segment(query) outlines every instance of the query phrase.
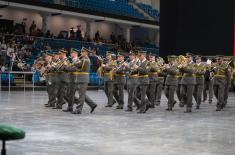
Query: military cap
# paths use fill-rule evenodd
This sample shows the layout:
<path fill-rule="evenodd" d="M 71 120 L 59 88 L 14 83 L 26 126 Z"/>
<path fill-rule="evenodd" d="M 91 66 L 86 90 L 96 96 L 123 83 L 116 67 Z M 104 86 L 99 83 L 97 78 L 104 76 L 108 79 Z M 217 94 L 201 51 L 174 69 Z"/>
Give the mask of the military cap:
<path fill-rule="evenodd" d="M 60 49 L 58 53 L 61 54 L 67 54 L 67 51 L 62 49 L 61 50 Z"/>
<path fill-rule="evenodd" d="M 175 55 L 168 55 L 167 58 L 170 59 L 176 59 L 178 57 Z"/>
<path fill-rule="evenodd" d="M 110 51 L 106 51 L 106 55 L 112 55 L 112 52 Z"/>
<path fill-rule="evenodd" d="M 200 59 L 202 57 L 200 55 L 196 55 L 195 58 L 196 59 Z"/>
<path fill-rule="evenodd" d="M 150 53 L 149 56 L 152 56 L 157 57 L 157 54 L 154 53 Z"/>
<path fill-rule="evenodd" d="M 147 54 L 147 51 L 140 51 L 137 53 L 142 54 Z"/>
<path fill-rule="evenodd" d="M 90 53 L 90 50 L 84 47 L 82 47 L 81 52 L 86 52 Z"/>
<path fill-rule="evenodd" d="M 69 53 L 79 53 L 81 51 L 77 50 L 79 49 L 71 48 L 71 52 Z"/>
<path fill-rule="evenodd" d="M 194 55 L 192 53 L 188 52 L 186 53 L 186 57 L 192 57 Z"/>
<path fill-rule="evenodd" d="M 124 58 L 124 53 L 122 52 L 118 52 L 117 57 L 123 56 Z"/>
<path fill-rule="evenodd" d="M 135 51 L 131 50 L 129 53 L 129 55 L 136 55 L 137 53 Z"/>

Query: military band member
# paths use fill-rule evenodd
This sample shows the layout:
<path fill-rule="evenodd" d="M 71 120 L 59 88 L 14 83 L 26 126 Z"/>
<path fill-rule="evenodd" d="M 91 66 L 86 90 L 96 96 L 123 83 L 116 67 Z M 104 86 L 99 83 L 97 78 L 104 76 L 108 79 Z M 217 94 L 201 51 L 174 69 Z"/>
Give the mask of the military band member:
<path fill-rule="evenodd" d="M 197 104 L 196 109 L 200 109 L 201 102 L 202 98 L 203 89 L 204 85 L 204 77 L 205 71 L 206 69 L 204 64 L 202 64 L 201 59 L 201 58 L 198 54 L 195 58 L 196 62 L 194 68 L 195 68 L 196 82 L 195 88 L 194 91 L 194 95 L 193 93 L 196 102 Z"/>
<path fill-rule="evenodd" d="M 214 70 L 215 70 L 214 81 L 214 93 L 217 100 L 217 107 L 216 111 L 221 111 L 225 104 L 225 100 L 224 96 L 225 90 L 225 84 L 226 86 L 228 76 L 230 76 L 229 73 L 228 66 L 224 61 L 224 57 L 222 56 L 217 56 L 217 63 Z"/>
<path fill-rule="evenodd" d="M 75 86 L 73 95 L 74 94 L 75 94 L 77 90 L 79 95 L 77 106 L 76 109 L 71 113 L 76 114 L 81 114 L 86 97 L 87 98 L 91 101 L 92 101 L 86 94 L 87 89 L 89 81 L 89 77 L 90 65 L 90 60 L 88 56 L 89 50 L 85 48 L 82 48 L 81 51 L 81 57 L 80 61 L 79 61 L 70 67 L 70 72 L 74 72 L 72 73 L 74 76 L 74 84 Z M 90 106 L 91 110 L 90 113 L 92 113 L 95 109 L 98 106 L 93 102 L 85 102 Z"/>
<path fill-rule="evenodd" d="M 67 53 L 68 52 L 64 50 L 60 50 L 59 54 L 60 60 L 58 63 L 59 64 L 56 69 L 58 80 L 58 89 L 57 100 L 58 98 L 56 105 L 57 106 L 53 109 L 62 109 L 62 105 L 66 103 L 64 99 L 65 97 L 66 91 L 69 81 L 69 76 L 67 72 L 64 68 L 64 66 L 65 66 L 69 63 L 66 55 Z"/>
<path fill-rule="evenodd" d="M 157 63 L 155 57 L 156 59 L 156 55 L 154 54 L 150 54 L 149 57 L 149 84 L 147 92 L 147 95 L 150 102 L 150 108 L 154 108 L 155 106 L 156 88 L 156 86 L 158 78 L 158 68 Z"/>
<path fill-rule="evenodd" d="M 52 66 L 51 66 L 53 61 L 52 60 L 52 56 L 51 54 L 47 54 L 45 58 L 46 66 L 45 65 L 45 70 L 43 74 L 45 75 L 46 79 L 47 92 L 48 94 L 49 99 L 48 104 L 44 105 L 47 107 L 54 107 L 56 102 L 56 98 L 55 95 L 57 94 L 54 94 L 56 82 L 55 79 L 55 74 L 51 71 L 50 70 Z"/>
<path fill-rule="evenodd" d="M 164 62 L 163 58 L 159 57 L 156 61 L 157 61 L 157 70 L 158 76 L 156 80 L 155 96 L 155 100 L 154 102 L 156 106 L 159 106 L 161 101 L 162 92 L 164 85 L 164 80 L 166 75 L 165 71 L 162 67 L 164 66 Z"/>
<path fill-rule="evenodd" d="M 76 97 L 75 96 L 77 80 L 77 76 L 79 75 L 76 74 L 77 70 L 77 66 L 76 65 L 81 62 L 80 61 L 78 57 L 78 51 L 75 49 L 71 49 L 70 55 L 72 60 L 71 61 L 71 65 L 70 63 L 68 67 L 67 68 L 67 69 L 69 73 L 69 80 L 70 78 L 67 91 L 68 97 L 67 95 L 68 99 L 68 105 L 67 109 L 63 110 L 65 112 L 71 112 L 73 111 L 73 107 L 75 100 Z"/>
<path fill-rule="evenodd" d="M 186 109 L 185 113 L 188 113 L 192 112 L 192 103 L 194 88 L 196 84 L 196 78 L 194 72 L 195 74 L 194 64 L 192 56 L 193 55 L 189 53 L 186 55 L 187 61 L 187 63 L 182 66 L 181 69 L 180 69 L 183 74 L 183 76 L 181 82 L 181 92 L 183 103 L 183 104 L 187 106 Z"/>
<path fill-rule="evenodd" d="M 113 94 L 114 82 L 114 71 L 113 73 L 114 68 L 116 65 L 116 61 L 112 59 L 112 54 L 111 52 L 107 52 L 106 57 L 106 61 L 103 65 L 102 63 L 102 68 L 104 83 L 104 91 L 107 97 L 108 101 L 107 105 L 104 107 L 112 107 L 115 102 Z"/>
<path fill-rule="evenodd" d="M 129 55 L 129 59 L 130 61 L 126 67 L 127 69 L 128 76 L 127 83 L 128 99 L 127 112 L 133 110 L 133 101 L 137 107 L 138 109 L 139 105 L 139 102 L 136 96 L 136 89 L 138 85 L 138 72 L 136 68 L 138 67 L 138 61 L 136 57 L 136 52 L 135 54 L 132 50 Z"/>
<path fill-rule="evenodd" d="M 224 101 L 225 99 L 224 108 L 227 104 L 228 96 L 231 85 L 232 77 L 232 67 L 230 65 L 231 61 L 229 57 L 228 56 L 225 60 L 225 64 L 229 65 L 228 66 L 228 70 L 227 68 L 228 74 L 226 78 L 225 90 L 224 95 Z"/>
<path fill-rule="evenodd" d="M 210 64 L 207 64 L 207 65 L 204 77 L 205 78 L 203 92 L 203 101 L 204 103 L 207 99 L 208 97 L 209 104 L 212 104 L 213 97 L 214 89 L 213 91 L 214 80 L 214 76 L 213 65 L 215 64 L 215 60 L 212 60 Z M 207 93 L 208 90 L 208 95 Z"/>
<path fill-rule="evenodd" d="M 47 72 L 46 70 L 48 77 L 49 75 L 50 80 L 48 81 L 48 85 L 49 84 L 50 84 L 50 93 L 50 97 L 48 105 L 45 106 L 48 107 L 55 107 L 58 99 L 57 96 L 58 98 L 58 75 L 56 71 L 56 68 L 55 68 L 59 61 L 60 61 L 59 57 L 59 53 L 57 53 L 53 55 L 50 65 L 49 63 L 47 67 Z M 50 83 L 49 82 L 49 81 L 52 82 Z"/>
<path fill-rule="evenodd" d="M 179 71 L 176 64 L 176 59 L 177 57 L 173 55 L 169 55 L 171 56 L 168 56 L 168 60 L 169 64 L 167 64 L 165 68 L 167 75 L 165 83 L 165 94 L 168 100 L 168 108 L 165 110 L 172 111 L 173 108 L 176 102 L 174 98 L 174 95 L 177 88 L 178 82 L 178 77 Z"/>
<path fill-rule="evenodd" d="M 146 98 L 147 89 L 149 84 L 149 79 L 148 75 L 149 69 L 149 63 L 146 58 L 146 51 L 140 51 L 139 53 L 140 65 L 133 68 L 138 70 L 138 75 L 140 96 L 141 101 L 140 105 L 138 109 L 139 110 L 138 113 L 144 113 L 148 110 L 149 106 L 148 104 L 149 102 Z"/>
<path fill-rule="evenodd" d="M 114 69 L 114 96 L 117 102 L 118 102 L 118 107 L 117 105 L 116 109 L 123 109 L 124 103 L 124 87 L 126 82 L 126 78 L 125 76 L 127 63 L 125 62 L 123 53 L 118 53 L 117 58 L 117 64 Z"/>

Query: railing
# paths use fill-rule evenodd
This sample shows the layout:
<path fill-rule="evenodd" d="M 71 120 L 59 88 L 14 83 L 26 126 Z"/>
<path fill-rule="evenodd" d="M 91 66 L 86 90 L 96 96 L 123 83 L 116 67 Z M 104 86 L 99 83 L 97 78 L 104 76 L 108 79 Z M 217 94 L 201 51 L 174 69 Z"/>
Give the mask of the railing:
<path fill-rule="evenodd" d="M 23 80 L 24 84 L 23 82 L 24 86 L 24 92 L 26 89 L 25 90 L 26 86 L 26 75 L 31 74 L 32 74 L 32 87 L 34 92 L 34 87 L 35 85 L 34 80 L 34 76 L 35 72 L 27 72 L 13 71 L 8 71 L 6 72 L 0 72 L 1 77 L 0 80 L 0 90 L 2 90 L 2 74 L 6 74 L 8 79 L 7 78 L 8 82 L 8 91 L 11 91 L 11 75 L 18 74 L 23 74 L 24 82 Z"/>

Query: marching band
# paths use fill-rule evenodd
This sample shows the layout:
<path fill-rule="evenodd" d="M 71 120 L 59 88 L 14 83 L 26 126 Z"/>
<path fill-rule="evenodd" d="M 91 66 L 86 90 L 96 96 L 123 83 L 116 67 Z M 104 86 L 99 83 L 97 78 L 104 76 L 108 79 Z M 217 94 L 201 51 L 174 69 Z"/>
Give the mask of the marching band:
<path fill-rule="evenodd" d="M 192 113 L 193 102 L 193 98 L 195 99 L 196 109 L 200 109 L 201 103 L 207 101 L 207 91 L 209 91 L 209 103 L 212 103 L 213 93 L 217 99 L 216 111 L 220 111 L 226 107 L 230 85 L 233 74 L 233 69 L 230 65 L 231 61 L 220 55 L 213 61 L 202 62 L 202 59 L 200 55 L 193 56 L 191 53 L 187 53 L 186 56 L 181 55 L 177 56 L 173 55 L 168 56 L 167 64 L 162 58 L 152 54 L 147 55 L 147 51 L 130 51 L 127 59 L 125 61 L 125 54 L 120 52 L 116 56 L 111 52 L 107 52 L 105 58 L 99 58 L 100 62 L 100 66 L 97 73 L 104 82 L 104 91 L 107 98 L 107 103 L 105 107 L 109 108 L 117 104 L 116 109 L 124 109 L 124 91 L 126 86 L 128 94 L 127 109 L 124 111 L 131 112 L 135 106 L 137 113 L 146 113 L 149 109 L 161 105 L 162 89 L 167 99 L 167 111 L 172 111 L 177 102 L 175 96 L 176 93 L 178 100 L 179 107 L 185 107 L 185 113 Z M 49 99 L 45 106 L 57 109 L 62 109 L 62 105 L 68 103 L 68 108 L 62 111 L 66 112 L 70 112 L 74 114 L 81 114 L 85 102 L 91 107 L 91 113 L 96 109 L 97 105 L 86 93 L 89 81 L 89 73 L 91 64 L 88 56 L 90 51 L 84 47 L 79 51 L 71 48 L 70 57 L 66 57 L 67 51 L 63 50 L 55 54 L 47 54 L 44 59 L 43 63 L 37 61 L 34 65 L 34 69 L 39 71 L 41 75 L 45 77 L 47 86 L 47 91 Z M 78 91 L 79 97 L 75 96 Z M 74 108 L 75 103 L 76 107 Z"/>

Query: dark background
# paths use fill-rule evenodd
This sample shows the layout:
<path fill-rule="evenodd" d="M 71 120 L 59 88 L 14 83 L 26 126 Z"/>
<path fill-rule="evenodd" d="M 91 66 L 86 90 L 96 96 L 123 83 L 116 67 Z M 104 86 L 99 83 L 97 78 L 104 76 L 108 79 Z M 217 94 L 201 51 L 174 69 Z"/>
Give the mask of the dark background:
<path fill-rule="evenodd" d="M 233 55 L 233 46 L 234 34 L 233 30 L 234 16 L 234 0 L 160 0 L 160 8 L 161 12 L 160 17 L 160 55 L 165 56 L 172 54 L 184 54 L 187 52 L 191 52 L 195 54 L 207 55 L 211 55 L 211 56 L 219 54 L 228 55 Z"/>

